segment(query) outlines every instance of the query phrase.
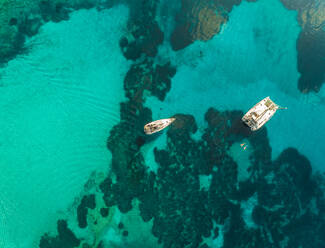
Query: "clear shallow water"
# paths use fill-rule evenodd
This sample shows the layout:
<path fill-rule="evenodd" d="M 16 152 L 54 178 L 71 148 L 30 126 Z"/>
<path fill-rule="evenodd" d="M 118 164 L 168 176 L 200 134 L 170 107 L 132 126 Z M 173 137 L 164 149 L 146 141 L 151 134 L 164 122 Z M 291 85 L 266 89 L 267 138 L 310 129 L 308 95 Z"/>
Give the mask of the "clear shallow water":
<path fill-rule="evenodd" d="M 325 93 L 322 87 L 319 92 L 302 93 L 297 86 L 300 75 L 297 69 L 296 39 L 302 31 L 297 11 L 289 10 L 279 1 L 258 0 L 257 2 L 243 2 L 224 13 L 230 18 L 221 25 L 221 31 L 204 41 L 198 40 L 176 51 L 172 47 L 170 40 L 181 18 L 175 20 L 175 15 L 186 8 L 180 4 L 172 4 L 167 1 L 145 5 L 140 9 L 138 4 L 118 5 L 99 11 L 94 8 L 72 12 L 68 20 L 55 23 L 51 22 L 44 24 L 37 33 L 25 42 L 26 52 L 18 55 L 0 69 L 0 170 L 0 246 L 5 248 L 28 247 L 169 247 L 240 247 L 244 243 L 256 247 L 255 239 L 264 247 L 323 247 L 322 232 L 325 226 L 324 217 L 323 177 L 310 177 L 310 170 L 323 172 L 324 133 Z M 287 111 L 279 111 L 261 131 L 251 134 L 236 120 L 258 101 L 268 95 L 278 104 L 289 107 Z M 168 117 L 177 114 L 192 115 L 199 130 L 192 134 L 191 117 L 180 115 L 174 126 L 157 136 L 145 137 L 142 131 L 143 124 L 151 120 Z M 210 12 L 204 12 L 207 6 L 198 1 L 192 19 L 198 9 L 204 17 L 199 22 L 204 28 L 192 37 L 197 38 L 210 28 Z M 239 145 L 244 142 L 249 146 L 243 151 Z M 217 113 L 207 112 L 211 107 L 221 112 Z M 162 42 L 157 26 L 165 36 Z M 175 70 L 163 67 L 168 62 Z M 283 153 L 289 147 L 297 150 Z"/>
<path fill-rule="evenodd" d="M 1 247 L 30 247 L 31 241 L 39 243 L 37 235 L 54 225 L 59 211 L 65 211 L 82 190 L 92 171 L 106 171 L 111 156 L 106 147 L 106 142 L 110 129 L 119 122 L 119 104 L 124 98 L 122 81 L 129 64 L 119 52 L 118 41 L 123 32 L 128 16 L 128 9 L 122 6 L 115 9 L 99 12 L 95 10 L 81 10 L 72 14 L 70 20 L 59 23 L 49 23 L 43 26 L 39 34 L 27 41 L 26 46 L 30 49 L 27 55 L 20 55 L 1 69 L 1 122 L 1 177 L 0 181 L 1 201 L 1 228 L 4 232 L 0 240 Z"/>

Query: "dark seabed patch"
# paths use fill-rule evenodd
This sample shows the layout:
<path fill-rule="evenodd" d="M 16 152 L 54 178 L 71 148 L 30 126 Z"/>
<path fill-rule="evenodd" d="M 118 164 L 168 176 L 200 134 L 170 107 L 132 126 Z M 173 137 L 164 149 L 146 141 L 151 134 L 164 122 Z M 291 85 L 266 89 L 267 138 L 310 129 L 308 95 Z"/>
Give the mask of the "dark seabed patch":
<path fill-rule="evenodd" d="M 137 186 L 143 189 L 135 195 L 140 201 L 140 211 L 144 222 L 153 219 L 152 232 L 165 247 L 188 247 L 211 247 L 203 243 L 204 237 L 218 236 L 219 232 L 215 224 L 226 226 L 223 231 L 224 247 L 260 247 L 285 247 L 285 243 L 294 243 L 302 227 L 294 225 L 301 218 L 307 219 L 312 227 L 308 227 L 320 234 L 323 229 L 324 203 L 323 194 L 319 194 L 321 189 L 311 174 L 311 166 L 307 159 L 292 148 L 285 150 L 276 161 L 271 162 L 271 150 L 268 142 L 265 128 L 253 134 L 239 121 L 243 113 L 239 111 L 232 111 L 220 112 L 212 108 L 204 115 L 208 125 L 200 141 L 193 140 L 190 135 L 198 130 L 193 116 L 180 114 L 175 116 L 176 120 L 167 133 L 167 150 L 161 150 L 155 149 L 155 158 L 159 166 L 157 175 L 146 172 L 142 175 L 142 179 Z M 249 178 L 244 182 L 238 183 L 238 164 L 226 153 L 230 146 L 248 139 L 254 154 L 250 159 L 252 165 L 249 169 Z M 242 215 L 243 209 L 241 204 L 254 195 L 257 194 L 257 201 L 253 213 L 253 219 L 256 224 L 255 228 L 248 227 Z M 111 181 L 107 181 L 101 185 L 107 187 L 106 194 L 117 199 L 122 191 L 114 192 L 114 185 Z M 321 234 L 312 241 L 307 238 L 300 243 L 310 244 L 303 247 L 317 247 L 324 242 Z M 206 190 L 201 189 L 199 175 L 212 175 L 210 187 Z M 317 211 L 313 209 L 313 199 L 316 199 Z M 142 161 L 139 165 L 139 169 L 143 167 Z M 321 219 L 314 223 L 312 219 Z"/>
<path fill-rule="evenodd" d="M 297 67 L 301 75 L 298 82 L 298 89 L 302 92 L 306 93 L 312 91 L 318 92 L 325 81 L 325 18 L 324 14 L 325 8 L 325 2 L 321 0 L 281 0 L 285 7 L 289 9 L 298 11 L 298 22 L 302 29 L 302 30 L 297 40 Z"/>
<path fill-rule="evenodd" d="M 46 234 L 41 238 L 39 247 L 42 248 L 69 248 L 78 247 L 80 243 L 80 240 L 76 238 L 75 234 L 69 229 L 66 221 L 64 220 L 58 220 L 57 224 L 57 228 L 58 234 L 56 237 L 52 237 L 47 234 Z"/>
<path fill-rule="evenodd" d="M 177 24 L 171 36 L 171 45 L 174 50 L 179 50 L 185 48 L 196 40 L 204 40 L 202 41 L 210 40 L 215 34 L 219 33 L 221 26 L 227 22 L 229 18 L 229 14 L 233 8 L 235 6 L 240 4 L 242 0 L 181 0 L 182 5 L 180 11 L 176 14 L 175 19 Z M 257 0 L 251 0 L 248 2 L 254 2 Z"/>
<path fill-rule="evenodd" d="M 95 195 L 93 194 L 89 195 L 85 195 L 82 199 L 79 206 L 78 205 L 77 212 L 78 224 L 80 228 L 85 228 L 87 225 L 87 218 L 88 208 L 93 209 L 96 207 L 95 199 Z"/>
<path fill-rule="evenodd" d="M 107 217 L 109 213 L 109 208 L 102 208 L 101 207 L 100 212 L 102 216 L 103 217 Z"/>
<path fill-rule="evenodd" d="M 198 247 L 204 237 L 209 237 L 213 228 L 213 223 L 225 225 L 223 247 L 257 247 L 284 247 L 283 242 L 294 243 L 301 227 L 294 224 L 304 217 L 313 226 L 312 230 L 319 234 L 323 230 L 324 204 L 323 196 L 318 195 L 317 191 L 321 190 L 315 180 L 311 175 L 311 166 L 307 159 L 292 148 L 285 150 L 276 161 L 272 162 L 265 128 L 258 133 L 250 134 L 246 127 L 240 125 L 238 121 L 242 115 L 241 111 L 221 112 L 211 108 L 206 115 L 206 119 L 209 124 L 200 141 L 191 140 L 189 133 L 197 131 L 193 116 L 175 116 L 181 122 L 176 124 L 168 132 L 167 150 L 155 150 L 156 160 L 159 164 L 156 187 L 153 191 L 159 201 L 156 213 L 153 213 L 154 219 L 153 233 L 163 242 L 165 248 L 172 244 L 179 248 L 188 245 L 192 247 Z M 242 142 L 245 138 L 249 140 L 254 152 L 251 159 L 252 165 L 249 169 L 250 176 L 247 180 L 237 186 L 238 170 L 238 165 L 226 152 L 230 146 L 237 142 Z M 249 198 L 255 193 L 259 197 L 255 209 L 267 209 L 263 220 L 255 218 L 257 228 L 249 228 L 242 217 L 241 203 Z M 307 238 L 303 240 L 304 247 L 319 247 L 324 246 L 323 235 L 319 235 L 312 241 Z M 211 184 L 207 191 L 200 189 L 199 175 L 206 174 L 212 175 Z M 312 208 L 312 200 L 314 196 L 320 203 L 316 212 Z M 313 223 L 314 218 L 321 221 Z"/>
<path fill-rule="evenodd" d="M 134 60 L 138 59 L 143 54 L 149 57 L 155 57 L 158 51 L 158 45 L 162 44 L 164 38 L 164 34 L 160 29 L 157 22 L 154 17 L 156 14 L 156 10 L 158 1 L 127 0 L 126 1 L 130 8 L 130 16 L 128 24 L 128 28 L 130 32 L 130 37 L 122 37 L 120 42 L 120 46 L 122 50 L 124 55 L 127 59 Z"/>
<path fill-rule="evenodd" d="M 116 183 L 112 183 L 111 179 L 107 178 L 101 185 L 101 189 L 104 194 L 104 201 L 108 207 L 116 204 L 122 213 L 129 211 L 132 207 L 131 203 L 134 198 L 142 195 L 147 185 L 152 183 L 152 175 L 147 175 L 143 157 L 140 151 L 141 146 L 147 142 L 153 137 L 144 136 L 143 127 L 147 122 L 152 121 L 151 110 L 143 106 L 147 94 L 154 96 L 163 101 L 171 86 L 171 78 L 176 74 L 176 70 L 169 62 L 163 65 L 155 64 L 153 58 L 157 55 L 158 47 L 163 42 L 163 34 L 155 20 L 157 1 L 140 2 L 135 6 L 130 2 L 131 12 L 128 27 L 132 34 L 133 43 L 130 45 L 129 41 L 124 37 L 121 39 L 120 44 L 124 56 L 128 59 L 136 60 L 127 73 L 124 80 L 124 89 L 128 101 L 121 103 L 121 122 L 112 129 L 107 144 L 108 148 L 112 153 L 112 170 L 116 176 Z M 143 5 L 143 9 L 138 8 L 139 3 Z M 142 53 L 144 57 L 139 59 Z"/>
<path fill-rule="evenodd" d="M 97 1 L 99 0 L 73 0 L 69 1 L 53 0 L 54 1 L 47 0 L 25 1 L 9 1 L 5 0 L 1 5 L 1 13 L 3 13 L 0 17 L 0 24 L 2 31 L 0 34 L 0 65 L 5 63 L 14 58 L 18 54 L 28 52 L 28 49 L 24 46 L 26 38 L 37 34 L 41 26 L 47 22 L 51 21 L 54 22 L 58 22 L 69 19 L 69 14 L 73 11 L 81 9 L 88 9 L 94 7 L 101 9 L 109 8 L 113 5 L 111 0 Z"/>
<path fill-rule="evenodd" d="M 132 162 L 126 169 L 114 169 L 117 174 L 117 183 L 113 183 L 108 176 L 100 186 L 104 194 L 105 203 L 109 207 L 117 204 L 121 212 L 128 212 L 131 208 L 131 202 L 134 197 L 138 198 L 140 202 L 139 208 L 142 219 L 147 222 L 153 219 L 152 233 L 156 236 L 163 247 L 211 247 L 205 240 L 209 237 L 216 237 L 223 235 L 223 247 L 293 247 L 299 243 L 306 247 L 321 247 L 325 245 L 322 233 L 324 226 L 325 203 L 321 185 L 323 178 L 312 175 L 311 167 L 308 160 L 293 148 L 285 149 L 273 163 L 271 159 L 271 149 L 268 142 L 266 128 L 252 134 L 240 120 L 243 113 L 239 111 L 229 111 L 223 112 L 210 108 L 205 115 L 208 126 L 204 131 L 201 140 L 192 140 L 191 133 L 197 133 L 197 126 L 193 116 L 181 114 L 176 115 L 176 121 L 167 132 L 167 149 L 154 149 L 155 158 L 159 166 L 157 174 L 147 171 L 140 152 L 139 158 L 136 162 Z M 238 144 L 247 139 L 253 152 L 250 158 L 251 165 L 248 169 L 249 177 L 243 182 L 238 182 L 239 172 L 239 166 L 227 152 L 231 146 Z M 257 198 L 252 213 L 255 227 L 248 226 L 243 215 L 244 203 L 256 194 Z M 208 188 L 202 189 L 200 179 L 200 175 L 211 175 L 211 182 Z M 121 159 L 127 155 L 131 161 L 134 153 L 127 153 L 126 147 L 122 156 L 116 151 L 112 151 L 116 156 L 120 156 L 117 163 L 121 166 L 125 166 Z M 115 139 L 111 140 L 116 145 L 129 147 L 130 143 Z M 307 237 L 301 234 L 313 230 L 313 234 Z M 123 230 L 122 235 L 127 236 L 127 230 Z M 223 230 L 220 234 L 219 225 L 223 226 Z M 129 187 L 123 187 L 126 182 Z M 123 223 L 118 226 L 123 229 Z"/>

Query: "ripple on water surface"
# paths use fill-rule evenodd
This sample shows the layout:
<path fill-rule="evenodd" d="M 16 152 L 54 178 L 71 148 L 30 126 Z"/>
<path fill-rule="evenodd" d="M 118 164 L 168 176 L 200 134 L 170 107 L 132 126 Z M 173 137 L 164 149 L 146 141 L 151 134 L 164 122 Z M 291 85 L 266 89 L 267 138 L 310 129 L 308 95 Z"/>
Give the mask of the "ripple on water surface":
<path fill-rule="evenodd" d="M 129 10 L 124 6 L 118 6 L 111 9 L 99 12 L 93 9 L 74 12 L 69 21 L 58 23 L 49 23 L 43 26 L 39 34 L 25 44 L 30 48 L 28 54 L 22 55 L 9 62 L 7 66 L 1 69 L 0 90 L 0 154 L 1 158 L 0 169 L 0 247 L 31 247 L 31 242 L 37 242 L 42 231 L 48 230 L 48 223 L 55 225 L 57 211 L 65 209 L 79 192 L 93 170 L 106 170 L 111 156 L 106 147 L 106 141 L 110 130 L 119 120 L 119 103 L 124 99 L 123 86 L 123 77 L 130 66 L 120 52 L 118 42 L 125 28 Z"/>

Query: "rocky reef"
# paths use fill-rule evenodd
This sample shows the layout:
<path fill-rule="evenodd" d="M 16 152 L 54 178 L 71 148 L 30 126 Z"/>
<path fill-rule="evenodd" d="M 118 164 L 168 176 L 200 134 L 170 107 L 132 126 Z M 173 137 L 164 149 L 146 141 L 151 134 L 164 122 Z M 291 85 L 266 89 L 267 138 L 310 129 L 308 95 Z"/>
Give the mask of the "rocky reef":
<path fill-rule="evenodd" d="M 219 33 L 221 26 L 227 22 L 229 18 L 229 14 L 234 6 L 240 4 L 242 0 L 233 0 L 229 1 L 223 0 L 181 0 L 181 9 L 177 14 L 175 18 L 177 24 L 172 34 L 170 42 L 173 49 L 178 50 L 185 48 L 196 40 L 200 40 L 205 41 L 211 39 L 215 34 Z"/>
<path fill-rule="evenodd" d="M 128 29 L 131 34 L 127 37 L 122 37 L 120 42 L 120 46 L 124 55 L 127 59 L 134 60 L 138 59 L 142 54 L 146 57 L 153 57 L 157 54 L 157 50 L 158 46 L 163 42 L 164 38 L 164 34 L 160 29 L 158 24 L 156 20 L 152 17 L 156 15 L 156 10 L 158 1 L 129 0 L 125 2 L 130 6 L 130 18 L 128 24 Z"/>
<path fill-rule="evenodd" d="M 95 195 L 93 194 L 89 194 L 91 195 L 85 195 L 82 199 L 79 206 L 78 205 L 77 212 L 78 220 L 78 224 L 80 228 L 85 228 L 87 225 L 87 220 L 88 208 L 93 209 L 96 207 L 95 199 Z"/>
<path fill-rule="evenodd" d="M 58 220 L 57 225 L 58 236 L 52 237 L 47 234 L 46 234 L 41 238 L 40 243 L 40 247 L 43 248 L 63 248 L 78 247 L 80 243 L 80 240 L 76 238 L 75 234 L 69 229 L 66 221 L 64 220 Z"/>
<path fill-rule="evenodd" d="M 309 161 L 293 148 L 285 149 L 275 161 L 271 161 L 271 149 L 268 143 L 267 133 L 265 128 L 256 133 L 252 133 L 240 120 L 243 113 L 239 111 L 231 111 L 221 112 L 211 107 L 204 116 L 208 124 L 200 140 L 193 140 L 190 135 L 198 131 L 193 116 L 181 114 L 176 115 L 176 120 L 167 133 L 167 148 L 162 150 L 155 149 L 155 158 L 159 166 L 157 174 L 144 171 L 137 187 L 142 189 L 133 195 L 140 200 L 139 210 L 142 218 L 145 222 L 153 220 L 152 233 L 156 236 L 163 247 L 210 247 L 208 239 L 216 239 L 219 235 L 223 235 L 223 247 L 293 247 L 299 243 L 303 247 L 321 247 L 325 241 L 321 233 L 324 227 L 324 196 L 321 190 L 317 177 L 312 175 Z M 250 165 L 247 169 L 248 176 L 246 180 L 238 182 L 239 168 L 234 159 L 226 153 L 232 145 L 238 145 L 245 140 L 249 144 L 252 154 L 248 161 Z M 116 199 L 126 192 L 118 191 L 114 192 L 114 185 L 111 180 L 106 179 L 101 186 L 103 189 L 106 185 L 105 195 Z M 256 196 L 251 215 L 253 223 L 248 223 L 243 214 L 245 202 Z M 297 240 L 298 235 L 309 228 L 314 231 L 313 240 L 306 239 L 302 236 Z M 203 188 L 200 176 L 210 176 L 210 182 L 207 187 Z M 138 168 L 145 168 L 142 161 L 137 164 Z M 223 226 L 223 232 L 220 232 L 218 226 Z M 306 227 L 301 223 L 306 223 L 312 225 Z"/>
<path fill-rule="evenodd" d="M 285 7 L 291 10 L 296 10 L 298 13 L 298 22 L 302 29 L 302 30 L 297 40 L 297 68 L 301 75 L 298 82 L 298 89 L 302 92 L 308 92 L 313 91 L 318 92 L 325 81 L 325 62 L 324 58 L 325 54 L 325 32 L 324 28 L 325 22 L 325 2 L 320 0 L 306 1 L 308 0 L 281 0 Z"/>

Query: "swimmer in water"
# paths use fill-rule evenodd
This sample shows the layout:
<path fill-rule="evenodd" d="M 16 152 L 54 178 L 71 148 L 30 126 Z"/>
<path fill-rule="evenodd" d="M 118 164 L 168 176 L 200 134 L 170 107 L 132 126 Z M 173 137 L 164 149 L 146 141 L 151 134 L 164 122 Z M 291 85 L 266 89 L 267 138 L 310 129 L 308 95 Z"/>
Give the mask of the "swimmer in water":
<path fill-rule="evenodd" d="M 246 149 L 248 145 L 245 144 L 247 143 L 243 143 L 239 145 L 244 149 L 242 150 L 246 150 Z"/>

